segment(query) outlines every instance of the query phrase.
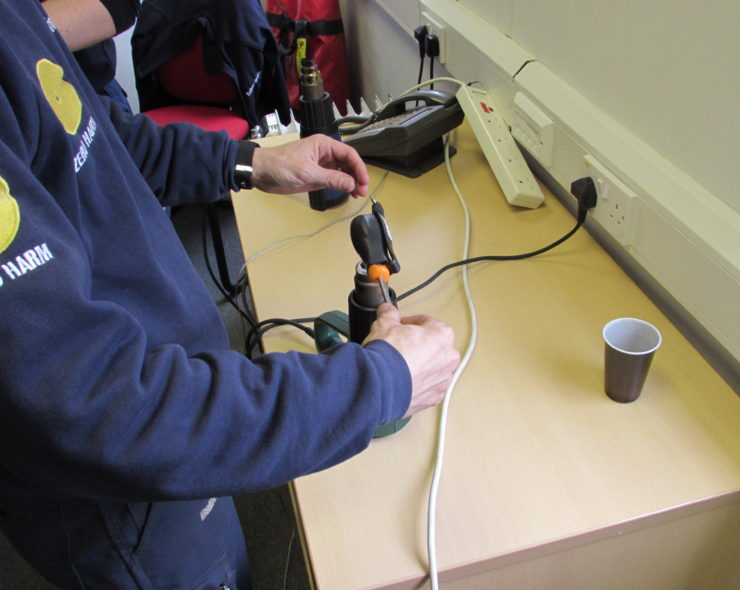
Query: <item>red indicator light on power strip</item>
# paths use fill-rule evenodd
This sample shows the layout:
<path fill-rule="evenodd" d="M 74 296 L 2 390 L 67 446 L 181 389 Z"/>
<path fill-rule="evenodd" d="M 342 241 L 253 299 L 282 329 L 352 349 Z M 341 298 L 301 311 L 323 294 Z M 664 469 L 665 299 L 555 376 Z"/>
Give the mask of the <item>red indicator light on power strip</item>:
<path fill-rule="evenodd" d="M 493 108 L 487 105 L 483 102 L 481 102 L 480 105 L 485 113 L 488 114 L 492 113 L 494 110 Z"/>

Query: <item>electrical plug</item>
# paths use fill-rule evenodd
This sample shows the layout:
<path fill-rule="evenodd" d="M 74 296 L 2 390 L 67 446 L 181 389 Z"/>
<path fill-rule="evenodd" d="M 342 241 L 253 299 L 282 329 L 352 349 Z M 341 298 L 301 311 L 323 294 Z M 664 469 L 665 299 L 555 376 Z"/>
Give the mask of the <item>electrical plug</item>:
<path fill-rule="evenodd" d="M 425 37 L 425 48 L 426 56 L 431 58 L 435 58 L 439 57 L 440 53 L 440 42 L 438 36 L 433 34 L 427 34 Z"/>
<path fill-rule="evenodd" d="M 416 40 L 419 47 L 419 57 L 423 59 L 426 54 L 426 38 L 428 35 L 428 29 L 427 25 L 419 25 L 414 31 L 414 36 Z"/>
<path fill-rule="evenodd" d="M 571 182 L 570 192 L 576 197 L 578 204 L 578 221 L 584 222 L 588 210 L 596 206 L 597 202 L 597 193 L 595 183 L 591 177 L 584 177 Z"/>

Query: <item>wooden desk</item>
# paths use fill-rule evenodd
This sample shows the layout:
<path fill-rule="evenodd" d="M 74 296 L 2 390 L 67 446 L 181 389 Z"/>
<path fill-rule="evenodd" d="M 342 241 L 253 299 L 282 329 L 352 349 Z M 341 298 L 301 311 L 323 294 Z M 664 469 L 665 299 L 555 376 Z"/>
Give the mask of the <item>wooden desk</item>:
<path fill-rule="evenodd" d="M 524 261 L 478 263 L 469 270 L 480 326 L 478 347 L 451 400 L 444 467 L 438 496 L 437 547 L 441 586 L 446 589 L 712 589 L 740 587 L 740 400 L 687 341 L 584 230 L 550 253 Z M 373 441 L 367 451 L 339 466 L 293 482 L 295 504 L 303 529 L 304 549 L 318 589 L 423 588 L 426 569 L 426 510 L 436 437 L 438 410 L 429 410 L 414 417 L 405 429 L 393 436 Z M 248 268 L 257 312 L 261 318 L 314 316 L 331 309 L 345 309 L 357 258 L 349 239 L 349 221 L 344 221 L 311 238 L 291 241 L 256 259 Z M 385 208 L 402 270 L 391 282 L 399 294 L 422 281 L 443 264 L 462 258 L 463 214 L 442 166 L 414 181 L 391 173 L 377 196 Z M 469 129 L 463 126 L 457 136 L 458 153 L 451 164 L 474 220 L 471 255 L 521 253 L 549 243 L 573 227 L 573 218 L 551 194 L 537 210 L 518 210 L 507 205 Z M 620 315 L 642 318 L 658 326 L 664 337 L 641 397 L 633 404 L 616 404 L 603 393 L 602 325 Z M 278 239 L 311 232 L 360 206 L 358 200 L 323 214 L 309 209 L 305 195 L 285 197 L 251 191 L 233 196 L 246 258 Z M 449 271 L 429 287 L 400 303 L 403 313 L 428 312 L 454 326 L 460 351 L 466 348 L 470 331 L 459 271 Z M 294 328 L 271 331 L 263 343 L 269 351 L 312 350 L 312 343 Z M 372 189 L 383 173 L 371 168 Z"/>

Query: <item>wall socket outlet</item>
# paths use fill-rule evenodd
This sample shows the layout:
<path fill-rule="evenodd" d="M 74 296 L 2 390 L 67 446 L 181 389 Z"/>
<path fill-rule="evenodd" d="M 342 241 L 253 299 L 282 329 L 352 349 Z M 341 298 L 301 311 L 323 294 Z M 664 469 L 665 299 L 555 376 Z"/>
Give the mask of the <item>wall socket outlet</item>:
<path fill-rule="evenodd" d="M 521 92 L 517 92 L 514 98 L 514 114 L 511 131 L 515 139 L 533 156 L 543 165 L 548 168 L 552 165 L 554 145 L 555 124 L 539 107 Z"/>
<path fill-rule="evenodd" d="M 598 223 L 624 246 L 630 246 L 633 240 L 638 207 L 637 194 L 625 184 L 614 174 L 593 156 L 588 154 L 583 157 L 588 174 L 593 180 L 596 186 L 597 194 L 597 206 L 592 210 L 591 215 Z"/>
<path fill-rule="evenodd" d="M 446 63 L 446 52 L 447 48 L 446 37 L 446 27 L 441 19 L 427 11 L 423 11 L 421 14 L 421 24 L 427 26 L 428 30 L 428 34 L 437 36 L 439 43 L 439 56 L 436 58 L 438 63 L 442 64 Z"/>

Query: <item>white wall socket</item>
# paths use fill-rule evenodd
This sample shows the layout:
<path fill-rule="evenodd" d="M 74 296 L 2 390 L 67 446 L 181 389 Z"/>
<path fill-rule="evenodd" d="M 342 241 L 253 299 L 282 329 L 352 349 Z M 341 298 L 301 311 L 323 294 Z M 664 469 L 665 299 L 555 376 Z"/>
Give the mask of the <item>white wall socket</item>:
<path fill-rule="evenodd" d="M 597 195 L 597 203 L 590 215 L 606 230 L 624 246 L 631 246 L 634 234 L 638 209 L 637 194 L 593 156 L 586 154 L 584 158 L 584 163 L 590 176 L 596 185 Z"/>
<path fill-rule="evenodd" d="M 511 133 L 520 144 L 545 167 L 551 167 L 553 158 L 555 125 L 553 121 L 527 97 L 521 92 L 517 92 L 514 98 L 514 115 L 512 123 Z"/>
<path fill-rule="evenodd" d="M 441 19 L 440 19 L 426 10 L 421 13 L 421 24 L 427 26 L 428 30 L 428 34 L 434 35 L 438 38 L 439 44 L 439 55 L 436 59 L 441 64 L 446 63 L 446 50 L 447 46 L 446 37 L 446 27 Z"/>

